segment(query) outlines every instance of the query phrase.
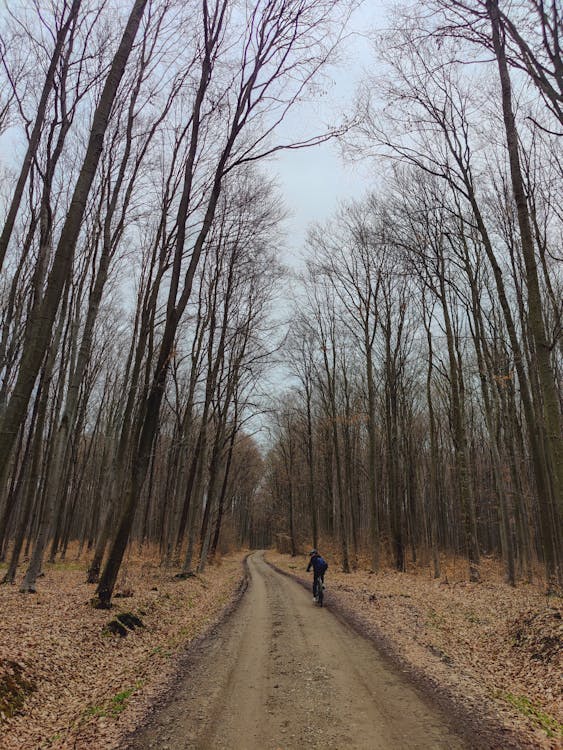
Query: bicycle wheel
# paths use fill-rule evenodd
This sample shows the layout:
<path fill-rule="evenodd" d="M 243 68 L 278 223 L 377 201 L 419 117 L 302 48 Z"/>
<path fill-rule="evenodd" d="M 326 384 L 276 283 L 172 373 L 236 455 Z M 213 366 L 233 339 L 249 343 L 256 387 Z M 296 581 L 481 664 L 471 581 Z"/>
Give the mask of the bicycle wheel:
<path fill-rule="evenodd" d="M 317 584 L 317 601 L 320 607 L 324 606 L 323 605 L 324 593 L 324 588 L 322 579 L 318 579 Z"/>

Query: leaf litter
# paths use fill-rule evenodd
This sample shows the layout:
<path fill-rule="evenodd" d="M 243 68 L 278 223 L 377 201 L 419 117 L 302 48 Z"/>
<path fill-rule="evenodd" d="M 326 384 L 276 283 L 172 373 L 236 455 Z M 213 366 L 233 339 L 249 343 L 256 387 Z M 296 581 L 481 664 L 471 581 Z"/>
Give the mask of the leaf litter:
<path fill-rule="evenodd" d="M 117 748 L 125 735 L 133 729 L 173 676 L 178 658 L 187 645 L 215 622 L 234 596 L 243 577 L 244 552 L 226 555 L 202 574 L 182 580 L 174 578 L 174 569 L 160 567 L 156 553 L 146 550 L 141 553 L 130 553 L 119 578 L 116 593 L 127 593 L 125 598 L 115 597 L 112 610 L 96 610 L 89 604 L 95 588 L 85 583 L 87 560 L 47 564 L 36 595 L 21 594 L 16 586 L 0 586 L 0 744 L 3 750 L 39 750 L 44 748 L 86 750 Z M 126 638 L 111 634 L 106 627 L 121 612 L 139 619 L 143 627 L 128 627 Z"/>
<path fill-rule="evenodd" d="M 368 571 L 367 560 L 362 560 L 355 571 L 345 575 L 332 563 L 327 574 L 327 606 L 332 596 L 343 607 L 361 618 L 366 625 L 384 638 L 401 661 L 430 678 L 433 684 L 444 686 L 459 704 L 471 706 L 476 713 L 486 708 L 502 726 L 517 732 L 524 746 L 553 750 L 563 747 L 563 602 L 561 597 L 546 596 L 540 584 L 521 583 L 514 589 L 503 581 L 501 567 L 497 561 L 485 558 L 481 566 L 482 583 L 469 583 L 461 579 L 465 567 L 458 561 L 443 561 L 443 580 L 434 580 L 428 567 L 421 567 L 402 573 L 387 568 L 375 574 Z M 294 557 L 271 551 L 266 557 L 274 565 L 305 581 L 308 557 L 301 555 Z"/>
<path fill-rule="evenodd" d="M 112 611 L 95 610 L 88 604 L 94 589 L 85 583 L 86 561 L 47 565 L 37 595 L 21 595 L 15 587 L 0 586 L 0 735 L 3 750 L 37 750 L 45 748 L 88 750 L 117 748 L 173 677 L 177 660 L 185 646 L 214 623 L 241 583 L 243 552 L 227 556 L 201 576 L 179 581 L 146 552 L 130 556 L 120 576 L 116 597 Z M 345 575 L 331 566 L 328 577 L 328 606 L 332 596 L 385 636 L 401 659 L 445 687 L 462 703 L 491 709 L 501 725 L 517 731 L 528 746 L 552 750 L 562 747 L 563 695 L 562 673 L 563 611 L 561 598 L 545 597 L 539 585 L 520 584 L 515 590 L 504 583 L 497 562 L 484 560 L 480 585 L 457 580 L 450 564 L 446 582 L 432 580 L 427 568 L 401 574 L 388 569 L 371 575 L 366 568 Z M 269 552 L 268 560 L 305 581 L 307 559 Z M 125 611 L 140 619 L 145 627 L 131 628 L 125 638 L 107 633 L 107 623 Z"/>

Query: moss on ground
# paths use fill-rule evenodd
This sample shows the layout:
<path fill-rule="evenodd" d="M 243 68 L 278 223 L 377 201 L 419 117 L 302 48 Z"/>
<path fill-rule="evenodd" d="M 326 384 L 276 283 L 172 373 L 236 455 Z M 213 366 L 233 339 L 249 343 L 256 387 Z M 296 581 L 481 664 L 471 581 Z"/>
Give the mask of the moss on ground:
<path fill-rule="evenodd" d="M 538 726 L 542 728 L 549 737 L 555 737 L 563 739 L 563 725 L 556 719 L 543 711 L 529 699 L 525 696 L 517 695 L 510 693 L 505 693 L 501 696 L 509 703 Z"/>
<path fill-rule="evenodd" d="M 119 692 L 103 705 L 94 705 L 89 707 L 86 711 L 86 716 L 94 716 L 98 717 L 113 716 L 119 715 L 127 706 L 128 701 L 135 691 L 143 684 L 139 681 L 135 686 Z"/>

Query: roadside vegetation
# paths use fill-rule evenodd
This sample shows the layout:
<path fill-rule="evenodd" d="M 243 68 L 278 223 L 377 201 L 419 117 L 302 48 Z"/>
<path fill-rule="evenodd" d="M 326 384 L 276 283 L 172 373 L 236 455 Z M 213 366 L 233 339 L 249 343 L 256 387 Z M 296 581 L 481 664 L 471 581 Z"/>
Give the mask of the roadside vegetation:
<path fill-rule="evenodd" d="M 88 558 L 73 559 L 73 566 L 47 565 L 40 589 L 31 607 L 21 608 L 21 594 L 12 587 L 0 587 L 0 640 L 3 658 L 0 662 L 0 737 L 3 750 L 51 748 L 61 750 L 68 748 L 91 750 L 120 747 L 125 735 L 137 726 L 150 706 L 170 683 L 188 646 L 207 631 L 236 597 L 244 577 L 243 553 L 222 556 L 208 572 L 185 579 L 175 578 L 178 568 L 162 569 L 156 549 L 145 549 L 140 553 L 132 550 L 125 563 L 116 591 L 116 605 L 111 612 L 92 608 L 88 603 L 89 585 L 85 582 Z M 126 628 L 126 633 L 108 630 L 108 624 L 121 613 L 139 620 L 143 626 Z"/>

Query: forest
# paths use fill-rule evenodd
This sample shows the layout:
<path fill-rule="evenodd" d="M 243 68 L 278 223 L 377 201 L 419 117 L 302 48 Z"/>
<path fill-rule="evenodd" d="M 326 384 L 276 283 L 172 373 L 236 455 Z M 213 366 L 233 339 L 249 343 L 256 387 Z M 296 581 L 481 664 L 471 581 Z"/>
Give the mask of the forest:
<path fill-rule="evenodd" d="M 337 537 L 344 572 L 352 567 L 360 550 L 370 550 L 372 569 L 377 570 L 383 554 L 401 571 L 420 554 L 431 560 L 435 577 L 440 578 L 440 550 L 466 555 L 469 580 L 478 581 L 481 554 L 502 557 L 508 582 L 531 577 L 536 561 L 541 560 L 549 586 L 561 586 L 562 498 L 561 409 L 562 320 L 561 255 L 561 77 L 545 64 L 557 45 L 556 16 L 538 15 L 528 22 L 544 39 L 521 37 L 523 18 L 505 18 L 493 3 L 453 3 L 436 10 L 438 26 L 425 30 L 419 17 L 405 18 L 401 30 L 382 39 L 380 52 L 389 72 L 383 83 L 369 79 L 359 97 L 360 121 L 347 138 L 355 154 L 379 156 L 385 184 L 364 199 L 345 205 L 331 221 L 310 231 L 300 297 L 291 321 L 286 347 L 294 382 L 275 418 L 275 445 L 267 460 L 270 495 L 285 509 L 292 553 L 302 538 Z M 384 98 L 381 108 L 373 104 L 374 89 Z"/>
<path fill-rule="evenodd" d="M 440 549 L 461 552 L 468 559 L 468 576 L 478 579 L 480 554 L 502 555 L 511 584 L 542 562 L 550 585 L 562 584 L 561 329 L 561 76 L 557 6 L 551 18 L 541 3 L 522 3 L 521 15 L 507 16 L 493 3 L 431 4 L 377 40 L 386 75 L 362 84 L 353 115 L 338 129 L 305 136 L 302 143 L 277 142 L 276 126 L 322 71 L 336 45 L 343 5 L 328 2 L 263 3 L 246 19 L 227 3 L 138 2 L 123 17 L 123 36 L 108 2 L 77 2 L 6 12 L 2 44 L 2 131 L 21 130 L 25 153 L 5 164 L 1 305 L 1 549 L 10 558 L 4 581 L 13 582 L 22 551 L 30 560 L 21 588 L 33 591 L 43 560 L 63 556 L 72 538 L 91 554 L 89 581 L 98 581 L 99 603 L 108 602 L 129 539 L 159 543 L 163 560 L 180 560 L 183 573 L 202 568 L 214 554 L 223 528 L 237 545 L 268 546 L 276 532 L 316 546 L 320 536 L 337 539 L 344 571 L 367 548 L 375 570 L 386 548 L 400 571 L 409 556 L 430 555 L 438 577 Z M 289 272 L 279 260 L 283 215 L 278 193 L 260 162 L 277 150 L 303 146 L 338 136 L 358 158 L 374 160 L 381 182 L 365 199 L 343 206 L 327 225 L 312 228 L 305 248 L 306 270 L 291 280 L 294 304 L 284 309 L 281 296 Z M 290 386 L 266 396 L 260 379 L 281 361 L 289 363 Z M 246 426 L 259 411 L 266 414 L 273 440 L 265 452 Z"/>
<path fill-rule="evenodd" d="M 466 556 L 470 580 L 478 580 L 480 555 L 502 556 L 510 584 L 531 576 L 539 561 L 549 587 L 561 587 L 562 573 L 561 325 L 562 115 L 561 17 L 557 5 L 530 0 L 504 7 L 495 1 L 428 2 L 400 12 L 373 41 L 378 73 L 366 77 L 338 126 L 323 127 L 290 142 L 277 134 L 284 117 L 315 92 L 343 37 L 350 4 L 330 2 L 189 3 L 160 0 L 120 4 L 101 0 L 22 4 L 3 10 L 1 132 L 17 152 L 4 154 L 0 358 L 0 548 L 8 566 L 3 581 L 13 583 L 23 554 L 29 561 L 20 589 L 32 592 L 44 561 L 64 557 L 71 539 L 90 555 L 89 580 L 97 583 L 98 604 L 108 607 L 125 549 L 131 541 L 157 543 L 164 563 L 176 562 L 185 575 L 204 568 L 220 544 L 267 547 L 281 534 L 292 549 L 327 538 L 337 543 L 344 571 L 365 551 L 375 571 L 388 558 L 399 571 L 418 558 L 430 559 L 437 578 L 443 550 Z M 363 199 L 343 203 L 330 221 L 310 228 L 300 271 L 282 264 L 284 201 L 268 173 L 268 157 L 282 150 L 309 147 L 337 138 L 350 158 L 373 162 L 374 187 Z"/>
<path fill-rule="evenodd" d="M 0 11 L 0 321 L 0 556 L 2 584 L 15 584 L 23 609 L 40 588 L 45 566 L 72 558 L 87 560 L 86 601 L 108 610 L 127 554 L 147 551 L 181 580 L 197 576 L 226 551 L 274 548 L 294 556 L 312 547 L 330 548 L 341 571 L 428 568 L 438 581 L 448 557 L 464 559 L 466 581 L 479 582 L 483 561 L 499 560 L 508 585 L 537 582 L 551 595 L 563 588 L 563 246 L 563 78 L 561 6 L 541 0 L 423 0 L 390 9 L 384 29 L 367 30 L 372 58 L 345 113 L 291 137 L 283 124 L 306 103 L 330 94 L 330 74 L 347 42 L 347 23 L 360 4 L 351 0 L 31 0 L 5 4 Z M 364 197 L 342 201 L 330 219 L 311 224 L 302 249 L 287 234 L 287 212 L 273 166 L 278 155 L 328 142 L 374 176 Z"/>

